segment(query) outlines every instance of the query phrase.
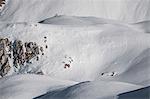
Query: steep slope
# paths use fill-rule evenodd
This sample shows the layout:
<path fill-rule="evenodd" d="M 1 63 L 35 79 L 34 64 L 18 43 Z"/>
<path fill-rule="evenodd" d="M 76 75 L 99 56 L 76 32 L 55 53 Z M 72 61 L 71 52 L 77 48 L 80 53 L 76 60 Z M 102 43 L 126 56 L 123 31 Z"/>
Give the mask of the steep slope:
<path fill-rule="evenodd" d="M 1 12 L 0 21 L 19 22 L 26 22 L 28 21 L 37 22 L 56 15 L 56 14 L 60 15 L 83 16 L 93 16 L 102 18 L 118 20 L 128 22 L 134 22 L 145 21 L 150 19 L 150 9 L 149 11 L 150 4 L 150 0 L 104 0 L 58 0 L 44 0 L 46 1 L 40 0 L 12 0 L 6 0 L 8 1 L 6 5 L 2 11 Z"/>
<path fill-rule="evenodd" d="M 3 3 L 4 5 L 5 0 L 0 0 L 0 7 L 2 7 Z"/>
<path fill-rule="evenodd" d="M 150 49 L 146 49 L 138 55 L 134 59 L 130 60 L 130 64 L 128 64 L 128 69 L 121 74 L 119 75 L 117 75 L 113 77 L 107 78 L 107 80 L 121 81 L 130 83 L 143 85 L 146 86 L 150 86 L 150 81 L 149 83 L 150 79 L 149 73 L 150 71 Z M 114 71 L 119 68 L 123 68 L 121 67 L 123 66 L 119 65 L 118 66 L 112 65 L 112 67 L 108 67 L 105 71 Z M 118 62 L 122 62 L 120 61 L 115 61 L 116 63 Z M 125 65 L 124 66 L 125 68 Z"/>
<path fill-rule="evenodd" d="M 150 73 L 150 49 L 147 49 L 145 50 L 137 57 L 132 61 L 132 65 L 130 67 L 124 74 L 120 76 L 121 81 L 127 81 L 132 83 L 141 84 L 145 84 L 149 79 L 150 81 L 149 71 Z M 146 85 L 146 86 L 150 86 L 150 83 Z"/>

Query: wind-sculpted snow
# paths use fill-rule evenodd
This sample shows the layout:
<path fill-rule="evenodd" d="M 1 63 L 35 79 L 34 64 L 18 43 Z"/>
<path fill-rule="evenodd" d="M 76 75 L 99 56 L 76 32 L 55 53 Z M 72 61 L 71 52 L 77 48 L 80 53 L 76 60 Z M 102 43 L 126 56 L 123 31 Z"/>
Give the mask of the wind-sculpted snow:
<path fill-rule="evenodd" d="M 149 74 L 150 70 L 149 64 L 150 66 L 150 49 L 148 49 L 150 48 L 146 49 L 138 55 L 132 60 L 128 66 L 129 66 L 127 70 L 121 74 L 114 77 L 108 80 L 121 81 L 126 82 L 134 84 L 138 84 L 148 86 L 150 85 L 150 78 Z M 109 67 L 104 71 L 108 71 L 111 70 L 115 71 L 114 69 L 120 68 L 122 66 L 120 65 L 115 67 L 113 64 L 111 69 L 111 67 Z M 116 60 L 115 62 L 117 62 Z"/>
<path fill-rule="evenodd" d="M 28 75 L 27 74 L 25 75 L 21 75 L 11 76 L 0 79 L 0 99 L 31 99 L 40 95 L 44 94 L 49 91 L 52 91 L 58 89 L 65 88 L 72 85 L 76 84 L 77 82 L 70 81 L 64 80 L 65 81 L 61 80 L 60 80 L 46 76 L 42 75 L 43 76 L 39 75 L 30 75 L 32 74 Z"/>
<path fill-rule="evenodd" d="M 121 74 L 128 70 L 132 66 L 131 63 L 136 57 L 146 49 L 150 47 L 150 35 L 138 32 L 126 25 L 115 23 L 99 24 L 81 27 L 80 23 L 75 26 L 71 26 L 72 23 L 70 21 L 66 22 L 69 25 L 55 24 L 56 25 L 50 24 L 25 23 L 11 24 L 2 24 L 0 28 L 1 28 L 1 37 L 7 37 L 11 40 L 20 39 L 24 42 L 36 42 L 39 46 L 43 47 L 45 55 L 40 57 L 40 60 L 37 62 L 33 62 L 29 67 L 32 71 L 32 73 L 36 71 L 41 71 L 45 74 L 51 76 L 62 79 L 67 79 L 77 81 L 85 81 L 97 79 L 101 78 L 103 73 L 105 79 L 105 72 L 108 73 L 108 76 L 106 74 L 106 78 L 114 74 L 110 73 L 115 73 L 116 76 Z M 83 21 L 87 19 L 82 18 L 81 18 Z M 45 37 L 48 39 L 45 41 Z M 83 72 L 77 72 L 81 70 Z M 74 17 L 71 18 L 74 19 Z"/>
<path fill-rule="evenodd" d="M 68 99 L 85 99 L 84 97 L 91 99 L 91 97 L 99 98 L 103 97 L 107 99 L 106 97 L 112 98 L 118 94 L 143 87 L 149 86 L 149 61 L 150 35 L 139 30 L 138 27 L 114 21 L 104 19 L 100 18 L 89 17 L 61 16 L 55 16 L 55 17 L 46 19 L 39 23 L 30 23 L 26 22 L 14 23 L 0 23 L 0 37 L 7 41 L 8 40 L 16 43 L 14 45 L 18 46 L 17 50 L 13 45 L 13 52 L 16 58 L 20 60 L 14 62 L 18 67 L 22 67 L 21 71 L 16 71 L 13 67 L 16 65 L 10 65 L 11 67 L 9 72 L 6 76 L 10 77 L 4 77 L 0 79 L 0 84 L 4 84 L 0 88 L 0 95 L 2 99 L 14 97 L 18 99 L 23 96 L 28 96 L 24 98 L 26 99 L 31 98 L 39 96 L 48 92 L 48 94 L 42 97 L 48 96 L 51 99 Z M 76 83 L 66 84 L 68 88 L 63 87 L 53 90 L 56 86 L 50 84 L 65 80 L 70 81 Z M 27 58 L 25 64 L 29 61 L 28 65 L 21 66 L 20 64 L 23 60 L 22 53 L 23 52 Z M 57 79 L 60 81 L 45 81 L 45 76 Z M 38 53 L 34 54 L 36 50 L 42 48 L 40 55 Z M 31 74 L 41 74 L 43 75 L 32 76 Z M 38 81 L 33 81 L 36 76 Z M 25 73 L 29 73 L 31 75 L 26 76 Z M 78 81 L 83 83 L 76 85 Z M 30 56 L 35 58 L 30 60 Z M 35 84 L 39 82 L 40 86 Z M 28 78 L 32 81 L 31 82 L 27 80 Z M 33 83 L 35 86 L 31 87 Z M 16 75 L 19 73 L 18 77 Z M 25 74 L 21 76 L 20 74 Z M 103 90 L 106 88 L 108 90 Z M 19 83 L 17 82 L 19 79 Z M 22 46 L 24 49 L 23 51 Z M 30 65 L 31 60 L 32 62 Z"/>
<path fill-rule="evenodd" d="M 150 12 L 149 8 L 150 4 L 150 0 L 81 0 L 43 0 L 5 0 L 8 2 L 7 3 L 4 8 L 1 12 L 0 19 L 0 21 L 15 22 L 27 22 L 31 21 L 33 22 L 37 22 L 56 15 L 56 14 L 59 15 L 78 16 L 91 16 L 103 18 L 110 19 L 118 20 L 132 23 L 141 21 L 145 21 L 150 19 Z"/>
<path fill-rule="evenodd" d="M 95 81 L 91 82 L 86 82 L 82 83 L 66 88 L 62 90 L 60 90 L 52 91 L 42 96 L 35 98 L 36 99 L 62 99 L 63 96 L 63 99 L 114 99 L 113 95 L 114 96 L 117 95 L 117 94 L 126 92 L 137 89 L 141 88 L 143 86 L 128 84 L 129 83 L 116 82 L 98 81 Z M 106 98 L 109 97 L 111 98 Z"/>

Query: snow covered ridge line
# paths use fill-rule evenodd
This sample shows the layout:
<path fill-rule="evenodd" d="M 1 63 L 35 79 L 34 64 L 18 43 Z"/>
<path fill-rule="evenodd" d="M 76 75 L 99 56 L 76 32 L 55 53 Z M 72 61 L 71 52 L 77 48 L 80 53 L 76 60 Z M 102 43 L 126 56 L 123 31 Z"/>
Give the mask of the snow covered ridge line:
<path fill-rule="evenodd" d="M 24 67 L 27 66 L 32 63 L 33 60 L 39 61 L 39 55 L 44 55 L 44 52 L 43 47 L 41 47 L 34 42 L 27 42 L 23 43 L 21 40 L 17 40 L 11 41 L 7 38 L 0 38 L 0 76 L 2 76 L 2 77 L 7 75 L 11 69 L 12 67 L 16 73 L 17 72 L 21 70 L 23 66 Z M 37 72 L 41 74 L 43 72 Z"/>

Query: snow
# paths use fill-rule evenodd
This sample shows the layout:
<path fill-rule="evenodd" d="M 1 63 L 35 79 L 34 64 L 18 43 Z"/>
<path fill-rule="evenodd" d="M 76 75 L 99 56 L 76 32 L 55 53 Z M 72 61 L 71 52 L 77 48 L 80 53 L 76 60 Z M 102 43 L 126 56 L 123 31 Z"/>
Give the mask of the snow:
<path fill-rule="evenodd" d="M 11 63 L 11 69 L 5 77 L 0 78 L 0 99 L 22 99 L 31 99 L 36 97 L 40 99 L 113 99 L 117 99 L 117 95 L 126 92 L 145 87 L 150 86 L 150 75 L 149 77 L 150 69 L 150 34 L 149 25 L 150 11 L 149 13 L 150 0 L 84 0 L 33 0 L 6 0 L 6 4 L 1 8 L 0 15 L 0 38 L 7 38 L 11 41 L 20 40 L 25 44 L 27 42 L 35 42 L 38 46 L 43 48 L 44 53 L 38 55 L 39 59 L 37 62 L 35 58 L 32 59 L 30 64 L 26 64 L 16 71 Z M 13 64 L 13 57 L 9 61 Z M 41 71 L 41 75 L 37 73 Z"/>
<path fill-rule="evenodd" d="M 91 81 L 100 77 L 102 72 L 117 72 L 119 75 L 125 72 L 131 66 L 131 62 L 141 53 L 146 49 L 150 47 L 150 36 L 147 34 L 138 32 L 131 28 L 125 25 L 116 24 L 116 23 L 105 24 L 86 26 L 81 27 L 81 23 L 79 26 L 73 26 L 66 22 L 68 25 L 45 24 L 31 23 L 20 23 L 0 25 L 4 29 L 1 29 L 1 37 L 8 37 L 12 40 L 16 39 L 21 40 L 24 42 L 29 41 L 37 42 L 41 46 L 43 46 L 46 55 L 40 57 L 42 58 L 37 62 L 33 62 L 29 69 L 31 69 L 33 72 L 39 69 L 43 71 L 45 75 L 47 75 L 58 78 L 63 79 L 78 81 L 80 82 L 85 81 Z M 69 62 L 69 58 L 70 56 L 74 61 L 70 64 L 72 68 L 64 69 L 64 65 Z M 48 38 L 46 43 L 44 43 L 44 35 Z M 45 45 L 49 45 L 46 50 Z M 29 71 L 25 69 L 24 72 Z M 81 70 L 82 72 L 77 73 Z"/>
<path fill-rule="evenodd" d="M 1 12 L 0 21 L 15 22 L 27 22 L 31 21 L 33 22 L 37 22 L 56 15 L 56 14 L 60 15 L 77 16 L 91 16 L 103 18 L 110 19 L 118 20 L 132 23 L 141 21 L 145 21 L 150 19 L 150 12 L 149 8 L 150 4 L 150 0 L 81 0 L 43 0 L 18 0 L 7 0 L 8 3 L 6 5 Z"/>
<path fill-rule="evenodd" d="M 141 22 L 137 22 L 139 23 L 132 24 L 132 26 L 139 29 L 139 31 L 147 33 L 150 33 L 150 27 L 149 29 L 150 23 L 150 21 L 143 21 Z"/>
<path fill-rule="evenodd" d="M 86 96 L 86 99 L 102 99 L 104 98 L 109 99 L 109 98 L 106 97 L 111 97 L 110 99 L 112 99 L 114 95 L 129 91 L 136 89 L 141 88 L 141 86 L 129 84 L 128 83 L 116 82 L 97 81 L 93 81 L 95 82 L 86 82 L 82 83 L 66 88 L 62 90 L 58 90 L 47 93 L 47 94 L 37 98 L 35 99 L 61 99 L 62 96 L 65 99 L 84 99 Z"/>
<path fill-rule="evenodd" d="M 29 75 L 25 74 L 27 75 L 21 75 L 11 76 L 4 78 L 0 79 L 0 98 L 3 99 L 31 99 L 38 96 L 43 94 L 47 92 L 47 91 L 51 91 L 73 85 L 77 83 L 77 82 L 70 81 L 64 80 L 64 81 L 56 79 L 46 76 L 42 75 L 43 76 L 39 75 Z"/>
<path fill-rule="evenodd" d="M 144 84 L 148 80 L 150 79 L 149 75 L 150 69 L 149 67 L 150 61 L 149 62 L 150 56 L 150 49 L 147 49 L 145 50 L 138 56 L 134 59 L 130 67 L 124 74 L 120 75 L 119 79 L 121 79 L 121 81 L 127 81 L 131 83 L 140 84 Z M 146 85 L 149 86 L 149 84 Z M 135 75 L 137 76 L 134 76 Z"/>

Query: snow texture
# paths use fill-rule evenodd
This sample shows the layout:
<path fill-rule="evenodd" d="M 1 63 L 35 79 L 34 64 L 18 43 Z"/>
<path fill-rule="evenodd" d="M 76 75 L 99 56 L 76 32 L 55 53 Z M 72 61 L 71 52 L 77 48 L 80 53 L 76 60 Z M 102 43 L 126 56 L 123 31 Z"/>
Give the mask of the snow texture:
<path fill-rule="evenodd" d="M 6 46 L 0 46 L 0 68 L 0 72 L 4 73 L 0 79 L 0 99 L 30 99 L 34 98 L 41 99 L 117 99 L 117 95 L 126 92 L 149 86 L 150 86 L 150 32 L 149 27 L 150 9 L 149 11 L 150 4 L 150 0 L 43 0 L 6 0 L 4 5 L 0 7 L 0 32 L 1 44 Z M 13 58 L 8 58 L 7 47 L 7 40 L 13 43 L 18 41 L 22 44 L 14 43 L 19 45 L 19 48 L 12 45 L 13 51 L 9 51 Z M 9 63 L 9 69 L 6 69 L 3 63 L 7 58 L 7 63 Z M 37 54 L 33 54 L 36 47 L 42 51 Z M 25 58 L 27 61 L 20 65 L 20 61 L 24 61 Z"/>
<path fill-rule="evenodd" d="M 109 19 L 111 19 L 123 21 L 131 23 L 142 21 L 150 20 L 150 12 L 149 8 L 150 4 L 150 0 L 81 0 L 43 0 L 17 0 L 6 0 L 6 2 L 8 2 L 1 12 L 0 21 L 15 22 L 27 22 L 31 21 L 33 22 L 37 22 L 56 15 L 56 14 L 60 15 L 77 16 L 91 16 Z"/>

